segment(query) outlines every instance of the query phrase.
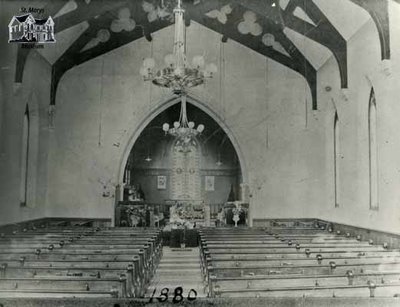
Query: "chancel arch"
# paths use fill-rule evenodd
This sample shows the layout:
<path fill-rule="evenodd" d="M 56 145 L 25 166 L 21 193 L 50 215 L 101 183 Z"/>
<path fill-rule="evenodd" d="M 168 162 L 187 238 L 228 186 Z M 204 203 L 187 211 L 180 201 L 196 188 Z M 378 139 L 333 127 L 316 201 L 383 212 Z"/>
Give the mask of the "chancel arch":
<path fill-rule="evenodd" d="M 179 139 L 166 135 L 162 128 L 164 123 L 174 123 L 178 118 L 180 103 L 180 99 L 173 99 L 165 104 L 161 111 L 156 113 L 141 131 L 133 145 L 130 149 L 128 158 L 129 166 L 123 165 L 120 169 L 124 169 L 119 200 L 132 200 L 131 194 L 140 191 L 139 196 L 145 195 L 146 202 L 152 204 L 162 204 L 185 203 L 210 206 L 211 214 L 215 214 L 234 194 L 236 201 L 241 199 L 244 180 L 243 169 L 236 147 L 231 140 L 225 129 L 206 112 L 192 102 L 197 100 L 189 97 L 187 111 L 189 120 L 205 126 L 204 131 L 191 141 L 193 143 L 187 148 L 182 146 Z"/>
<path fill-rule="evenodd" d="M 156 116 L 175 104 L 179 103 L 180 98 L 175 95 L 170 95 L 156 102 L 156 106 L 145 116 L 139 125 L 133 126 L 127 131 L 126 138 L 122 142 L 125 148 L 120 160 L 120 164 L 118 166 L 118 184 L 122 184 L 124 177 L 126 164 L 128 160 L 132 148 L 142 132 Z M 233 146 L 238 157 L 242 172 L 242 180 L 244 184 L 248 185 L 248 177 L 247 164 L 245 160 L 238 141 L 233 132 L 222 118 L 213 108 L 210 102 L 204 102 L 189 95 L 187 97 L 187 102 L 204 112 L 216 122 L 226 134 Z"/>

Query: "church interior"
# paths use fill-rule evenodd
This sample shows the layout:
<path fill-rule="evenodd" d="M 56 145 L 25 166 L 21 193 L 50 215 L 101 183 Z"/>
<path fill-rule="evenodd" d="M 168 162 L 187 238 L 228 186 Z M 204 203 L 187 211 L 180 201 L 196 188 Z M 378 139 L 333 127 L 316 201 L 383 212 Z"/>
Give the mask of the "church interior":
<path fill-rule="evenodd" d="M 400 0 L 0 0 L 0 233 L 0 306 L 134 306 L 140 304 L 248 306 L 398 306 L 400 301 L 400 138 L 396 137 L 400 124 L 395 114 L 400 114 Z"/>

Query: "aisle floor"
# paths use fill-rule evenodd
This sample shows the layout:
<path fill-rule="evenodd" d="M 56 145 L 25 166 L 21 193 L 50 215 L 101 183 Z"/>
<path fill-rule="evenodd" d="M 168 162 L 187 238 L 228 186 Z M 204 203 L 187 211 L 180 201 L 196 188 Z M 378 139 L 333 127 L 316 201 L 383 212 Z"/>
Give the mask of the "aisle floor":
<path fill-rule="evenodd" d="M 158 297 L 163 288 L 168 288 L 170 297 L 174 295 L 174 291 L 176 287 L 183 287 L 183 297 L 187 298 L 189 291 L 193 288 L 197 293 L 197 297 L 205 297 L 203 280 L 201 272 L 199 252 L 199 247 L 182 249 L 166 247 L 164 245 L 163 250 L 163 255 L 155 274 L 146 292 L 146 297 L 151 297 L 155 287 L 156 291 L 154 297 Z M 193 297 L 194 293 L 189 294 Z"/>

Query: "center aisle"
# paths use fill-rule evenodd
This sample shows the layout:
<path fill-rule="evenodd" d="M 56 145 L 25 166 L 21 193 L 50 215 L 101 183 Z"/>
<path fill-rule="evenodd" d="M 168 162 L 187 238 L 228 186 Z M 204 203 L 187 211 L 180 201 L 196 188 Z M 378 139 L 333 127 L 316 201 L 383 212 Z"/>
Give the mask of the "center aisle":
<path fill-rule="evenodd" d="M 169 295 L 173 295 L 174 291 L 176 287 L 183 287 L 183 297 L 187 298 L 190 289 L 194 289 L 197 293 L 197 297 L 205 297 L 203 280 L 200 266 L 199 247 L 181 249 L 179 248 L 172 248 L 163 246 L 163 255 L 155 274 L 149 286 L 145 295 L 147 297 L 151 297 L 155 287 L 156 291 L 154 297 L 158 297 L 160 295 L 162 288 L 169 288 Z M 195 294 L 191 293 L 192 297 Z"/>

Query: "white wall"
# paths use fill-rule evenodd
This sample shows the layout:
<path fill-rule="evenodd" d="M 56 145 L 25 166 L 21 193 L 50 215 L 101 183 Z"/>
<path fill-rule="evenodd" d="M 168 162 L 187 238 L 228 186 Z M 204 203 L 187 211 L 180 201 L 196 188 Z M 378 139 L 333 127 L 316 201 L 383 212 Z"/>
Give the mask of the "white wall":
<path fill-rule="evenodd" d="M 400 233 L 400 141 L 398 134 L 400 123 L 397 114 L 400 114 L 400 105 L 397 98 L 400 94 L 400 89 L 398 85 L 400 79 L 399 56 L 400 5 L 390 0 L 391 51 L 391 60 L 382 62 L 378 40 L 378 35 L 375 24 L 371 20 L 348 41 L 348 63 L 349 89 L 340 90 L 337 78 L 337 64 L 332 58 L 319 70 L 319 99 L 326 107 L 323 112 L 326 128 L 325 163 L 327 195 L 328 199 L 322 203 L 317 213 L 323 219 L 374 229 L 396 232 Z M 371 87 L 373 87 L 376 95 L 377 118 L 378 158 L 378 190 L 379 210 L 370 210 L 369 197 L 369 175 L 368 110 Z M 342 157 L 339 161 L 339 208 L 334 208 L 333 171 L 333 129 L 334 109 L 332 99 L 335 103 L 339 117 L 340 135 L 340 148 Z M 333 88 L 330 93 L 323 90 L 328 84 Z"/>
<path fill-rule="evenodd" d="M 238 142 L 246 166 L 248 182 L 252 196 L 251 203 L 258 217 L 282 216 L 289 217 L 311 216 L 310 209 L 313 205 L 324 201 L 322 174 L 318 172 L 323 164 L 324 135 L 310 111 L 306 111 L 306 101 L 311 110 L 310 92 L 303 78 L 296 73 L 234 42 L 230 41 L 223 46 L 225 57 L 225 71 L 222 85 L 218 75 L 204 86 L 193 90 L 191 94 L 223 119 Z M 102 198 L 103 182 L 110 182 L 109 189 L 118 182 L 118 173 L 123 153 L 127 150 L 128 142 L 132 134 L 152 111 L 157 108 L 169 93 L 143 82 L 138 72 L 144 57 L 149 55 L 150 43 L 141 39 L 72 69 L 63 78 L 58 89 L 55 137 L 50 157 L 49 167 L 51 171 L 47 212 L 49 216 L 110 217 L 113 213 L 114 202 L 112 198 Z M 207 61 L 219 64 L 220 44 L 221 35 L 193 23 L 188 29 L 188 57 L 206 52 Z M 172 48 L 173 27 L 156 32 L 153 42 L 154 57 L 161 63 L 167 47 Z M 121 143 L 118 147 L 113 143 Z"/>
<path fill-rule="evenodd" d="M 47 188 L 47 142 L 48 138 L 47 119 L 47 112 L 48 108 L 51 70 L 50 65 L 36 53 L 31 53 L 28 57 L 22 85 L 14 84 L 14 70 L 8 70 L 2 74 L 3 88 L 2 98 L 3 106 L 3 129 L 1 137 L 0 180 L 1 184 L 0 203 L 0 223 L 9 223 L 44 217 Z M 26 104 L 29 108 L 30 129 L 27 195 L 27 207 L 20 207 L 21 164 L 23 123 Z"/>

